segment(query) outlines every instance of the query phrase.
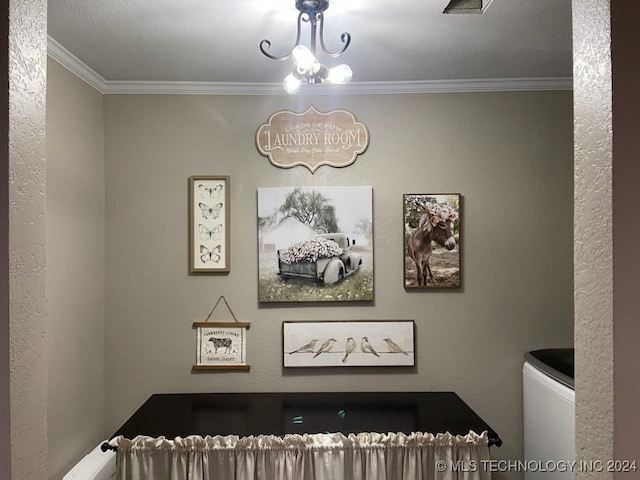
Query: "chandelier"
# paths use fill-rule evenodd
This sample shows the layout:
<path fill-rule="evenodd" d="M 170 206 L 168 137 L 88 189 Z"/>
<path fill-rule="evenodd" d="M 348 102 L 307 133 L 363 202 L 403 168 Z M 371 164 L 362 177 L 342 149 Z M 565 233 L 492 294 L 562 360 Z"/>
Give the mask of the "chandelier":
<path fill-rule="evenodd" d="M 344 32 L 339 36 L 344 46 L 338 52 L 329 52 L 324 43 L 323 25 L 324 21 L 324 12 L 329 6 L 329 0 L 296 0 L 295 6 L 299 12 L 297 22 L 297 34 L 295 45 L 289 54 L 278 56 L 271 55 L 268 51 L 271 45 L 270 41 L 266 39 L 262 40 L 259 47 L 262 53 L 270 59 L 281 61 L 291 58 L 295 69 L 283 80 L 283 87 L 287 93 L 294 94 L 298 92 L 303 84 L 318 84 L 322 83 L 345 84 L 351 80 L 352 72 L 349 66 L 345 64 L 330 68 L 319 62 L 316 55 L 316 37 L 318 37 L 321 50 L 328 56 L 337 57 L 347 50 L 351 40 L 350 33 Z M 301 22 L 310 23 L 310 48 L 300 44 L 301 28 Z"/>

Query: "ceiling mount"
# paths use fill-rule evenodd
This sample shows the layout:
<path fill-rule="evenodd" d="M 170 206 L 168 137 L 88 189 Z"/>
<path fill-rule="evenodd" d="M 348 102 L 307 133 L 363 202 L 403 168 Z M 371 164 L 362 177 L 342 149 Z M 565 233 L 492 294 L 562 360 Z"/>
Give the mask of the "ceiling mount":
<path fill-rule="evenodd" d="M 301 12 L 307 13 L 308 15 L 317 12 L 324 12 L 329 6 L 328 0 L 296 0 L 296 8 Z"/>
<path fill-rule="evenodd" d="M 294 47 L 287 55 L 275 56 L 268 52 L 272 42 L 264 38 L 260 43 L 259 48 L 264 55 L 271 59 L 280 61 L 291 58 L 295 67 L 292 73 L 284 79 L 283 86 L 288 93 L 298 93 L 303 83 L 310 84 L 329 83 L 346 84 L 351 80 L 352 74 L 350 67 L 344 64 L 330 69 L 317 60 L 316 51 L 317 39 L 323 53 L 331 57 L 337 57 L 346 51 L 350 44 L 351 36 L 348 32 L 343 32 L 340 37 L 343 46 L 338 52 L 331 52 L 325 47 L 323 30 L 324 18 L 324 12 L 329 6 L 329 0 L 296 0 L 295 6 L 299 12 L 297 22 L 297 34 Z M 310 47 L 308 48 L 300 43 L 302 21 L 310 24 Z"/>

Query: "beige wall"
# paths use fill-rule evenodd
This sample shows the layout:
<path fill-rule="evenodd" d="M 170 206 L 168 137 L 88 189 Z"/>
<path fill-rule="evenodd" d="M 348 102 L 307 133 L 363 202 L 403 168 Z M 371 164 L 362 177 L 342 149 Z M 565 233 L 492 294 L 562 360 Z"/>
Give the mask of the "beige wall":
<path fill-rule="evenodd" d="M 104 439 L 104 382 L 105 208 L 103 118 L 103 96 L 53 60 L 49 60 L 47 82 L 47 251 L 49 273 L 47 280 L 48 316 L 48 400 L 49 478 L 58 480 L 77 460 L 78 456 Z"/>
<path fill-rule="evenodd" d="M 150 395 L 156 392 L 438 390 L 454 390 L 501 434 L 505 444 L 494 452 L 500 458 L 522 457 L 521 371 L 524 351 L 540 348 L 571 346 L 573 333 L 572 268 L 572 97 L 570 92 L 317 97 L 105 96 L 105 143 L 107 220 L 106 387 L 107 430 L 112 432 Z M 256 188 L 282 185 L 372 185 L 374 190 L 375 302 L 371 304 L 296 305 L 260 307 L 257 302 Z M 328 319 L 395 319 L 416 320 L 418 365 L 414 370 L 284 371 L 281 366 L 281 329 L 283 320 Z M 279 109 L 304 110 L 311 102 L 319 109 L 346 108 L 370 128 L 370 149 L 351 166 L 343 169 L 323 167 L 313 174 L 303 168 L 278 169 L 258 154 L 253 140 L 257 127 Z M 463 194 L 463 289 L 449 292 L 406 292 L 402 285 L 402 193 L 459 192 Z M 187 272 L 187 176 L 195 174 L 226 174 L 231 176 L 232 271 L 227 275 L 189 276 Z M 190 323 L 204 318 L 220 295 L 225 295 L 238 317 L 252 322 L 248 340 L 250 373 L 190 374 L 196 340 Z"/>

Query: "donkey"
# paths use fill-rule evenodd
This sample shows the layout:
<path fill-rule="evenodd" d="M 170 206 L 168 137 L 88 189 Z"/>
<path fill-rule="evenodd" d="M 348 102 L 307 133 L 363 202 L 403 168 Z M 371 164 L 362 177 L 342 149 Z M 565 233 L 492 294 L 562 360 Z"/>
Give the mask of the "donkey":
<path fill-rule="evenodd" d="M 433 241 L 449 250 L 455 249 L 456 243 L 451 230 L 452 218 L 443 219 L 434 215 L 427 206 L 420 204 L 415 205 L 421 214 L 418 227 L 411 236 L 408 243 L 408 250 L 409 254 L 416 264 L 417 270 L 417 281 L 419 286 L 426 286 L 429 278 L 433 281 L 434 277 L 430 268 L 429 262 L 433 251 L 432 242 Z"/>

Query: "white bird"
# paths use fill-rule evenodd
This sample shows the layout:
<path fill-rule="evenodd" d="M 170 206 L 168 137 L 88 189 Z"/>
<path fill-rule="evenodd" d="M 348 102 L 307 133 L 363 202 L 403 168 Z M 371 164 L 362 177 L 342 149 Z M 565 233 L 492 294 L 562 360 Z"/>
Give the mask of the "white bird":
<path fill-rule="evenodd" d="M 371 353 L 378 357 L 380 356 L 370 344 L 367 337 L 363 337 L 361 341 L 361 348 L 362 352 L 367 353 Z"/>
<path fill-rule="evenodd" d="M 345 355 L 343 359 L 342 360 L 343 363 L 345 363 L 349 354 L 350 354 L 354 351 L 356 347 L 356 343 L 353 337 L 349 337 L 346 342 L 345 345 Z"/>
<path fill-rule="evenodd" d="M 384 338 L 383 340 L 387 343 L 387 346 L 390 353 L 401 353 L 405 355 L 408 355 L 408 353 L 402 349 L 399 345 L 395 343 L 392 339 L 388 338 Z"/>
<path fill-rule="evenodd" d="M 308 353 L 313 352 L 314 347 L 318 340 L 319 339 L 312 339 L 310 342 L 291 352 L 289 352 L 289 354 L 298 353 Z"/>
<path fill-rule="evenodd" d="M 313 357 L 314 358 L 321 354 L 321 353 L 330 351 L 336 341 L 337 340 L 333 338 L 329 338 L 324 342 L 320 348 Z"/>

